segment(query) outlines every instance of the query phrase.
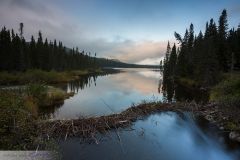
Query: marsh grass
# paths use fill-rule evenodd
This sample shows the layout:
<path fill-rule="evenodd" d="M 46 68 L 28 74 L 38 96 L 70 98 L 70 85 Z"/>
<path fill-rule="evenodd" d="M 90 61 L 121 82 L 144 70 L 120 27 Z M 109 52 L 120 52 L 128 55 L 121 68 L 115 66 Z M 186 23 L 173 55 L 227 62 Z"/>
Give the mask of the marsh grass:
<path fill-rule="evenodd" d="M 69 95 L 65 92 L 63 90 L 41 84 L 30 84 L 22 88 L 6 89 L 0 89 L 0 136 L 1 134 L 0 143 L 0 150 L 23 150 L 40 148 L 44 148 L 49 147 L 52 142 L 48 141 L 42 139 L 39 131 L 38 123 L 39 123 L 38 111 L 40 107 L 50 107 L 55 104 L 64 101 Z"/>
<path fill-rule="evenodd" d="M 26 149 L 29 147 L 28 144 L 33 144 L 32 142 L 34 141 L 33 137 L 36 136 L 35 130 L 36 128 L 35 121 L 36 123 L 36 114 L 34 102 L 33 103 L 30 99 L 26 100 L 24 95 L 19 92 L 15 92 L 9 91 L 3 90 L 5 91 L 0 91 L 0 111 L 1 109 L 0 116 L 0 136 L 1 134 L 0 143 L 0 148 L 5 150 L 9 149 L 13 150 L 14 149 Z"/>

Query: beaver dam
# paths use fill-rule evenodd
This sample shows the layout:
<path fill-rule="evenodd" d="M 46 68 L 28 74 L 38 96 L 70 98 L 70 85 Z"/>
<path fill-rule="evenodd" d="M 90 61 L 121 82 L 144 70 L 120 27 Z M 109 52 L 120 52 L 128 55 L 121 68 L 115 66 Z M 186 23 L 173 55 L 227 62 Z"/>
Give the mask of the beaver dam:
<path fill-rule="evenodd" d="M 207 120 L 214 123 L 220 128 L 224 128 L 226 130 L 233 130 L 228 125 L 231 121 L 230 115 L 225 111 L 225 115 L 221 110 L 215 109 L 219 107 L 215 104 L 211 104 L 201 105 L 194 103 L 196 102 L 190 103 L 175 103 L 173 104 L 157 102 L 153 102 L 149 103 L 145 103 L 135 106 L 133 106 L 124 111 L 120 113 L 106 116 L 94 117 L 84 118 L 84 117 L 76 119 L 68 120 L 52 120 L 46 121 L 40 125 L 40 129 L 43 135 L 46 135 L 49 139 L 50 137 L 55 138 L 60 137 L 65 139 L 65 140 L 69 137 L 78 137 L 91 139 L 96 141 L 95 135 L 99 133 L 105 133 L 109 131 L 109 130 L 127 127 L 131 125 L 134 122 L 155 113 L 162 112 L 170 111 L 175 112 L 180 116 L 182 116 L 183 112 L 188 112 L 192 114 L 192 116 L 203 116 Z"/>
<path fill-rule="evenodd" d="M 78 136 L 86 138 L 94 138 L 97 133 L 105 133 L 109 130 L 112 129 L 116 129 L 120 127 L 126 127 L 130 125 L 135 121 L 144 117 L 153 113 L 164 111 L 177 110 L 170 104 L 151 103 L 149 104 L 142 104 L 138 106 L 133 106 L 122 112 L 118 114 L 114 114 L 106 116 L 94 117 L 86 118 L 82 118 L 70 120 L 57 120 L 45 122 L 45 123 L 41 125 L 41 129 L 46 136 L 57 137 L 63 137 L 67 140 L 67 137 Z"/>

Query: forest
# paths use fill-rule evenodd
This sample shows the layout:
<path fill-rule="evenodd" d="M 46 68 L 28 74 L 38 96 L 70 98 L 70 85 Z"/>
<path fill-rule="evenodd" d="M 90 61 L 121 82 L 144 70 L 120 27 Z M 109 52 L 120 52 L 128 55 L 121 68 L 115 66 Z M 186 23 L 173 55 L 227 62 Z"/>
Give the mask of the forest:
<path fill-rule="evenodd" d="M 187 29 L 183 37 L 179 33 L 175 32 L 175 37 L 179 44 L 175 44 L 171 47 L 168 42 L 166 54 L 163 62 L 159 63 L 163 63 L 164 73 L 164 79 L 165 83 L 168 81 L 176 81 L 180 79 L 186 79 L 194 81 L 198 85 L 203 87 L 207 87 L 212 86 L 219 82 L 221 78 L 221 73 L 231 72 L 240 69 L 240 24 L 237 29 L 235 28 L 229 28 L 227 16 L 227 11 L 224 9 L 218 20 L 217 24 L 212 18 L 206 25 L 205 32 L 200 31 L 197 36 L 194 30 L 194 25 L 191 23 L 189 29 Z"/>
<path fill-rule="evenodd" d="M 72 70 L 82 70 L 91 68 L 92 69 L 102 67 L 134 67 L 139 68 L 143 67 L 156 68 L 159 66 L 149 65 L 142 65 L 130 64 L 115 60 L 104 58 L 97 58 L 96 53 L 92 54 L 91 52 L 79 51 L 78 47 L 70 49 L 63 45 L 61 41 L 57 42 L 56 39 L 53 41 L 49 41 L 46 37 L 44 41 L 41 31 L 39 31 L 37 40 L 32 35 L 30 42 L 26 41 L 23 35 L 24 30 L 24 24 L 20 22 L 19 29 L 19 33 L 17 33 L 12 29 L 10 30 L 5 28 L 4 26 L 0 32 L 0 71 L 25 71 L 31 69 L 40 69 L 45 71 L 49 71 L 53 70 L 57 71 Z"/>
<path fill-rule="evenodd" d="M 14 32 L 14 30 L 7 30 L 4 26 L 0 33 L 0 62 L 1 60 L 0 66 L 0 70 L 15 71 L 24 71 L 28 69 L 40 69 L 48 71 L 51 70 L 61 71 L 71 69 L 81 69 L 88 68 L 91 64 L 91 68 L 92 67 L 96 66 L 96 52 L 95 57 L 91 57 L 91 53 L 85 53 L 84 51 L 80 52 L 77 47 L 72 49 L 69 49 L 63 46 L 62 42 L 57 42 L 56 40 L 52 41 L 48 41 L 47 37 L 44 41 L 41 33 L 39 30 L 37 41 L 32 35 L 30 43 L 26 41 L 23 35 L 23 28 L 24 24 L 20 22 L 19 30 L 19 34 Z"/>

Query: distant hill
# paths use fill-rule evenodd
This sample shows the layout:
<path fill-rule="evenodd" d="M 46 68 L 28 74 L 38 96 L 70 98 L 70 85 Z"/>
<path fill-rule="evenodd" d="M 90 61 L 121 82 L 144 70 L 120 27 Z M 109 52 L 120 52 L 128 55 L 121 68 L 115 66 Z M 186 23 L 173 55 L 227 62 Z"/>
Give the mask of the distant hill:
<path fill-rule="evenodd" d="M 119 61 L 120 60 L 114 59 L 98 58 L 96 58 L 96 62 L 98 65 L 98 66 L 102 67 L 106 67 L 121 68 L 159 68 L 159 65 L 145 65 L 131 64 Z"/>
<path fill-rule="evenodd" d="M 119 61 L 121 60 L 116 59 L 100 58 L 97 57 L 96 59 L 96 63 L 98 66 L 104 68 L 102 67 L 118 68 L 158 68 L 161 66 L 157 65 L 146 65 L 132 64 Z M 69 54 L 71 50 L 71 49 L 66 47 L 65 49 Z M 94 61 L 95 57 L 91 57 L 93 56 L 89 57 L 93 59 L 91 60 Z"/>

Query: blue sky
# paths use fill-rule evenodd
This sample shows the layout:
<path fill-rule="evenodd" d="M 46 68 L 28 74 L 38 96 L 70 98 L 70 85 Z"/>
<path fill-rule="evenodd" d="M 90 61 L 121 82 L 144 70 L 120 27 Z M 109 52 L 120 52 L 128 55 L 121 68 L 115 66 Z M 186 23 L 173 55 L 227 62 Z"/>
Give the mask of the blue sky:
<path fill-rule="evenodd" d="M 49 1 L 45 0 L 0 0 L 0 26 L 6 25 L 7 27 L 17 29 L 20 22 L 25 23 L 25 37 L 29 38 L 31 34 L 36 35 L 39 29 L 51 40 L 55 38 L 62 41 L 66 46 L 71 47 L 76 46 L 87 51 L 97 52 L 98 56 L 103 57 L 115 58 L 124 61 L 132 63 L 157 63 L 164 54 L 167 41 L 170 40 L 173 44 L 174 40 L 173 32 L 176 31 L 182 34 L 191 22 L 194 24 L 196 33 L 204 29 L 206 21 L 212 18 L 217 22 L 222 10 L 226 8 L 228 12 L 229 27 L 237 27 L 240 22 L 240 1 L 238 0 L 155 0 L 53 0 Z"/>

